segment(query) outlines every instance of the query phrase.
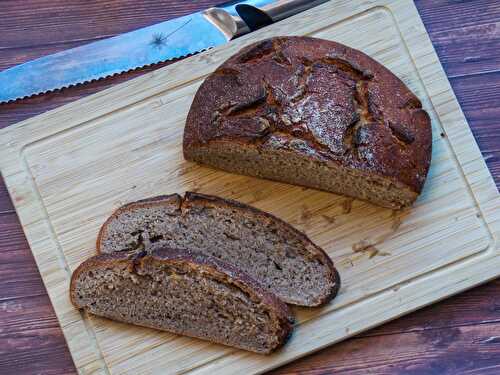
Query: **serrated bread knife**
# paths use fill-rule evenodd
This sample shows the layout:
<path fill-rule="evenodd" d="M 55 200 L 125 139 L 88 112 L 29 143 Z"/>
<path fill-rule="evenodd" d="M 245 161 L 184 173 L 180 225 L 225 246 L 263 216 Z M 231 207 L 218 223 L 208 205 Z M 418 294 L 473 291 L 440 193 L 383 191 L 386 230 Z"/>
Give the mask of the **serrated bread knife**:
<path fill-rule="evenodd" d="M 142 67 L 189 55 L 226 43 L 234 38 L 319 5 L 328 0 L 248 0 L 246 1 L 232 1 L 213 8 L 153 25 L 120 35 L 40 58 L 8 69 L 0 72 L 0 103 L 11 101 L 103 78 Z"/>

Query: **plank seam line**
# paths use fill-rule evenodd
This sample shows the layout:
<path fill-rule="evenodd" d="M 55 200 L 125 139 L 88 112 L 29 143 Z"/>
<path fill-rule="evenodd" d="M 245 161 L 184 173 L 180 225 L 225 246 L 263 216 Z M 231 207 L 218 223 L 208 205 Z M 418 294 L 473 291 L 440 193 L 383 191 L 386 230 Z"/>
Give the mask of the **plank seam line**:
<path fill-rule="evenodd" d="M 15 340 L 25 338 L 23 337 L 28 337 L 33 338 L 31 337 L 39 338 L 38 332 L 52 330 L 57 329 L 61 329 L 57 321 L 58 320 L 38 319 L 36 321 L 37 324 L 49 323 L 52 322 L 54 323 L 49 325 L 33 328 L 27 328 L 25 325 L 19 328 L 13 329 L 8 332 L 4 333 L 0 333 L 1 340 L 7 337 L 11 337 Z M 2 356 L 4 355 L 5 351 L 2 351 Z M 22 338 L 20 334 L 23 334 Z M 14 323 L 10 325 L 15 325 Z"/>
<path fill-rule="evenodd" d="M 482 21 L 478 23 L 469 24 L 464 26 L 453 26 L 449 28 L 442 29 L 438 31 L 434 31 L 433 33 L 437 35 L 438 34 L 444 34 L 449 33 L 455 31 L 462 31 L 462 30 L 475 28 L 492 25 L 495 25 L 499 23 L 494 17 L 492 20 Z M 437 22 L 430 21 L 429 24 L 436 23 Z M 462 0 L 462 4 L 464 2 L 466 2 Z M 455 6 L 455 4 L 454 4 L 450 6 Z M 419 13 L 420 15 L 420 10 Z M 440 25 L 441 27 L 441 22 Z"/>
<path fill-rule="evenodd" d="M 121 34 L 111 34 L 102 36 L 98 36 L 89 38 L 81 38 L 58 41 L 48 43 L 44 43 L 29 45 L 14 46 L 0 47 L 0 51 L 8 51 L 22 49 L 29 49 L 46 47 L 55 46 L 63 46 L 67 44 L 83 42 L 86 44 L 88 44 L 105 39 L 108 39 L 118 35 L 123 35 Z M 43 55 L 39 57 L 43 57 L 63 51 L 68 50 L 68 49 L 61 49 L 61 50 L 52 53 L 48 55 Z M 76 46 L 69 49 L 77 48 L 79 46 Z"/>
<path fill-rule="evenodd" d="M 353 339 L 360 339 L 376 337 L 396 335 L 400 335 L 418 333 L 433 331 L 444 329 L 456 328 L 463 327 L 470 327 L 486 325 L 495 325 L 500 323 L 500 319 L 494 319 L 490 320 L 482 321 L 474 323 L 467 323 L 447 325 L 436 327 L 423 328 L 421 329 L 417 328 L 408 330 L 407 331 L 391 332 L 376 334 L 360 334 L 350 338 Z"/>
<path fill-rule="evenodd" d="M 500 69 L 493 69 L 495 70 L 490 70 L 482 71 L 474 73 L 465 74 L 449 75 L 448 78 L 450 79 L 463 78 L 472 77 L 476 77 L 484 75 L 495 74 L 500 73 Z"/>
<path fill-rule="evenodd" d="M 26 298 L 30 298 L 43 296 L 47 296 L 49 294 L 46 292 L 44 293 L 31 294 L 20 296 L 10 297 L 0 298 L 0 302 L 6 302 L 13 301 Z"/>

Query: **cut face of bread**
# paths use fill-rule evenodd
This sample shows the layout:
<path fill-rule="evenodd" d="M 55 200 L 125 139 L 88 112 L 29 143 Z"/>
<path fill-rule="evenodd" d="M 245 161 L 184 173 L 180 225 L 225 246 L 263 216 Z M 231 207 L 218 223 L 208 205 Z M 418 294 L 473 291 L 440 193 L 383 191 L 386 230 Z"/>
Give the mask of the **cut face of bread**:
<path fill-rule="evenodd" d="M 176 194 L 148 199 L 126 205 L 120 208 L 104 223 L 98 236 L 97 247 L 99 253 L 151 251 L 163 247 L 194 250 L 216 258 L 233 265 L 249 275 L 285 302 L 305 306 L 317 306 L 325 303 L 335 296 L 340 285 L 340 279 L 330 259 L 323 250 L 312 243 L 306 236 L 278 218 L 249 206 L 233 201 L 195 193 L 187 193 L 184 198 Z"/>
<path fill-rule="evenodd" d="M 95 256 L 82 263 L 73 274 L 70 289 L 71 300 L 75 307 L 84 309 L 93 314 L 122 322 L 158 329 L 202 339 L 260 353 L 269 353 L 284 344 L 292 329 L 290 312 L 285 304 L 263 289 L 246 275 L 219 261 L 187 251 L 169 250 L 156 251 L 141 258 L 132 259 L 123 253 L 119 253 Z"/>
<path fill-rule="evenodd" d="M 243 49 L 228 60 L 206 79 L 196 94 L 186 121 L 183 148 L 185 158 L 231 172 L 295 184 L 347 195 L 390 208 L 397 209 L 411 205 L 422 190 L 431 161 L 432 133 L 430 119 L 419 100 L 402 81 L 382 65 L 361 52 L 335 42 L 306 37 L 278 37 L 257 42 Z"/>

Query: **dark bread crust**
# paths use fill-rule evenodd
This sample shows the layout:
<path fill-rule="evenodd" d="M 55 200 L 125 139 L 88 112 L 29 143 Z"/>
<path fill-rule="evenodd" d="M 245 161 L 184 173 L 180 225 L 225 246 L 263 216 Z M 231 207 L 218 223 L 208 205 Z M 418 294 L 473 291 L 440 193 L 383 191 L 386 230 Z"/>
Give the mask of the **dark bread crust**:
<path fill-rule="evenodd" d="M 122 253 L 102 254 L 91 257 L 78 266 L 72 274 L 70 286 L 70 301 L 78 309 L 86 308 L 77 304 L 77 280 L 82 272 L 100 268 L 111 268 L 124 263 L 131 273 L 137 273 L 137 269 L 141 269 L 146 262 L 156 262 L 162 264 L 183 264 L 200 273 L 224 283 L 235 286 L 268 307 L 276 315 L 280 328 L 278 335 L 278 345 L 271 350 L 274 350 L 284 345 L 290 336 L 293 328 L 294 317 L 288 306 L 271 293 L 266 291 L 251 277 L 232 266 L 217 259 L 188 250 L 170 249 L 165 248 L 137 257 L 132 257 Z M 211 341 L 222 344 L 226 344 L 212 337 Z M 183 332 L 173 332 L 181 334 Z M 267 354 L 271 351 L 263 353 Z"/>
<path fill-rule="evenodd" d="M 152 207 L 162 205 L 167 205 L 172 207 L 172 211 L 177 211 L 180 215 L 185 214 L 194 206 L 203 207 L 219 207 L 236 208 L 241 210 L 242 215 L 248 215 L 258 219 L 266 223 L 274 222 L 284 231 L 294 236 L 300 240 L 313 258 L 318 259 L 329 271 L 328 279 L 333 286 L 321 299 L 317 300 L 313 306 L 320 306 L 325 304 L 332 300 L 337 294 L 341 285 L 341 278 L 331 259 L 324 250 L 315 244 L 303 233 L 284 221 L 271 214 L 240 202 L 215 196 L 192 192 L 186 192 L 184 198 L 178 194 L 164 195 L 152 197 L 127 204 L 117 209 L 105 222 L 100 229 L 97 239 L 96 245 L 97 253 L 102 255 L 102 241 L 106 234 L 109 224 L 122 213 L 143 207 Z"/>
<path fill-rule="evenodd" d="M 184 135 L 183 149 L 186 160 L 201 161 L 195 157 L 197 150 L 213 147 L 222 147 L 226 144 L 237 145 L 242 148 L 256 148 L 259 152 L 284 151 L 299 153 L 322 163 L 332 163 L 359 172 L 367 177 L 378 176 L 388 180 L 396 186 L 413 193 L 415 199 L 422 190 L 431 161 L 432 135 L 430 119 L 417 98 L 398 77 L 364 53 L 335 42 L 307 37 L 277 37 L 252 44 L 231 57 L 206 79 L 196 94 L 187 119 Z"/>

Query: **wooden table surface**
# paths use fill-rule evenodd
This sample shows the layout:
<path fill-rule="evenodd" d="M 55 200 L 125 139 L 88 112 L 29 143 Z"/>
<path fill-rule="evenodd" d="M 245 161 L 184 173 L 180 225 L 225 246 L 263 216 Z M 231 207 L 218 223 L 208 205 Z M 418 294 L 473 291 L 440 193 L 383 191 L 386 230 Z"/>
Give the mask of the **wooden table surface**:
<path fill-rule="evenodd" d="M 500 279 L 414 313 L 278 369 L 276 374 L 500 374 Z M 416 0 L 416 4 L 498 188 L 500 181 L 500 0 Z M 194 1 L 170 0 L 158 1 L 110 0 L 94 1 L 72 0 L 1 0 L 0 5 L 0 70 L 51 53 L 132 30 L 214 5 L 221 1 L 206 0 Z M 75 369 L 46 292 L 3 181 L 0 178 L 0 374 L 75 374 Z M 0 104 L 0 128 L 70 102 L 151 70 L 150 68 L 116 77 L 8 104 Z"/>

